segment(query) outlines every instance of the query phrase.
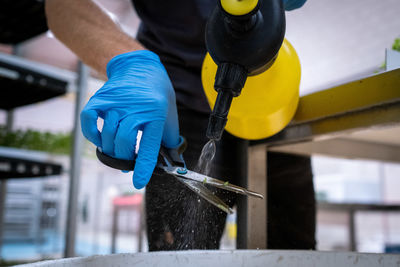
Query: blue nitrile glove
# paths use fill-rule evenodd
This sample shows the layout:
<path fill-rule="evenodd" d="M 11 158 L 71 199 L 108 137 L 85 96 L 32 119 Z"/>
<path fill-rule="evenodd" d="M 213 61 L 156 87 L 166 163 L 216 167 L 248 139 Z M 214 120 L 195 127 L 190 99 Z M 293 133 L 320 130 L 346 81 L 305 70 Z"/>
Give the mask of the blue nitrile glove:
<path fill-rule="evenodd" d="M 283 0 L 284 4 L 285 10 L 289 11 L 302 7 L 306 1 L 307 0 Z"/>
<path fill-rule="evenodd" d="M 107 66 L 108 81 L 91 98 L 81 113 L 81 125 L 83 134 L 86 138 L 97 146 L 102 148 L 103 153 L 116 158 L 130 160 L 134 159 L 137 134 L 139 130 L 143 131 L 133 176 L 133 183 L 136 188 L 140 189 L 148 183 L 156 164 L 161 143 L 168 148 L 173 148 L 179 144 L 179 131 L 175 95 L 172 85 L 167 73 L 158 56 L 153 52 L 142 50 L 119 55 L 110 60 Z M 97 127 L 98 116 L 105 120 L 101 134 Z"/>

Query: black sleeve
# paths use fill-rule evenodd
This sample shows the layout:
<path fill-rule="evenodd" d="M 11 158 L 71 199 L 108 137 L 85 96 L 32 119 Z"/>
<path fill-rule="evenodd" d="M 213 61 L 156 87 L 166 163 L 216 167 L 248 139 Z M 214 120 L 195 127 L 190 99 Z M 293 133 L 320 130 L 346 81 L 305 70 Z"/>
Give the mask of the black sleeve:
<path fill-rule="evenodd" d="M 0 43 L 9 44 L 16 44 L 38 35 L 48 30 L 45 14 L 44 5 L 44 0 L 2 0 L 0 4 Z"/>

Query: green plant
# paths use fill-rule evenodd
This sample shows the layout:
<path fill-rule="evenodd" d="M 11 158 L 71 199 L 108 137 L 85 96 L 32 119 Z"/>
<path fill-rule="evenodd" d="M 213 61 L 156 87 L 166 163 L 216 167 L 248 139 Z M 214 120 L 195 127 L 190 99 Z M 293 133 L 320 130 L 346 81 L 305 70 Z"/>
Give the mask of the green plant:
<path fill-rule="evenodd" d="M 33 130 L 25 130 L 27 131 L 18 130 L 10 132 L 6 130 L 5 126 L 0 126 L 0 146 L 11 147 L 34 150 L 44 151 L 52 153 L 61 154 L 69 154 L 71 147 L 71 133 L 59 133 L 41 132 Z"/>
<path fill-rule="evenodd" d="M 396 38 L 394 41 L 394 43 L 392 45 L 392 49 L 400 52 L 400 38 Z"/>
<path fill-rule="evenodd" d="M 394 50 L 400 52 L 400 38 L 396 38 L 393 43 L 392 46 L 392 50 Z M 380 68 L 373 73 L 378 73 L 385 70 L 386 68 L 386 62 L 384 62 L 378 67 Z"/>

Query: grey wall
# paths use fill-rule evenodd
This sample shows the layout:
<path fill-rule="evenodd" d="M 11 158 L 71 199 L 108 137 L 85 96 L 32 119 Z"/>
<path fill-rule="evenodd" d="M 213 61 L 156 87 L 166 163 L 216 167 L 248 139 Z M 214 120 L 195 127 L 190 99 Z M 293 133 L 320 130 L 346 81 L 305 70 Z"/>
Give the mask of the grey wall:
<path fill-rule="evenodd" d="M 287 13 L 287 38 L 295 47 L 299 55 L 302 65 L 302 75 L 301 94 L 306 94 L 318 90 L 324 89 L 328 86 L 371 73 L 381 65 L 384 61 L 386 47 L 390 47 L 396 37 L 400 37 L 400 0 L 308 0 L 303 8 Z"/>

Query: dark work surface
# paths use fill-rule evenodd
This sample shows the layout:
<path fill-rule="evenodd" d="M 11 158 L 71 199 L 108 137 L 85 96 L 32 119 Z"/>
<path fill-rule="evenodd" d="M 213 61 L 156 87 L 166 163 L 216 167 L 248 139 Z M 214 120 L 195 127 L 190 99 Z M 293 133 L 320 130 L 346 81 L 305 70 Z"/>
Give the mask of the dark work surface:
<path fill-rule="evenodd" d="M 44 9 L 44 0 L 2 0 L 0 3 L 0 43 L 9 44 L 16 44 L 36 36 L 48 30 Z"/>
<path fill-rule="evenodd" d="M 0 109 L 9 110 L 18 107 L 42 101 L 65 94 L 68 82 L 60 80 L 24 67 L 14 65 L 0 61 Z"/>
<path fill-rule="evenodd" d="M 0 156 L 0 180 L 8 179 L 13 178 L 24 178 L 41 177 L 53 175 L 57 175 L 61 174 L 62 170 L 62 166 L 58 164 L 44 162 L 18 158 L 16 157 L 9 157 L 2 155 L 4 156 Z"/>

